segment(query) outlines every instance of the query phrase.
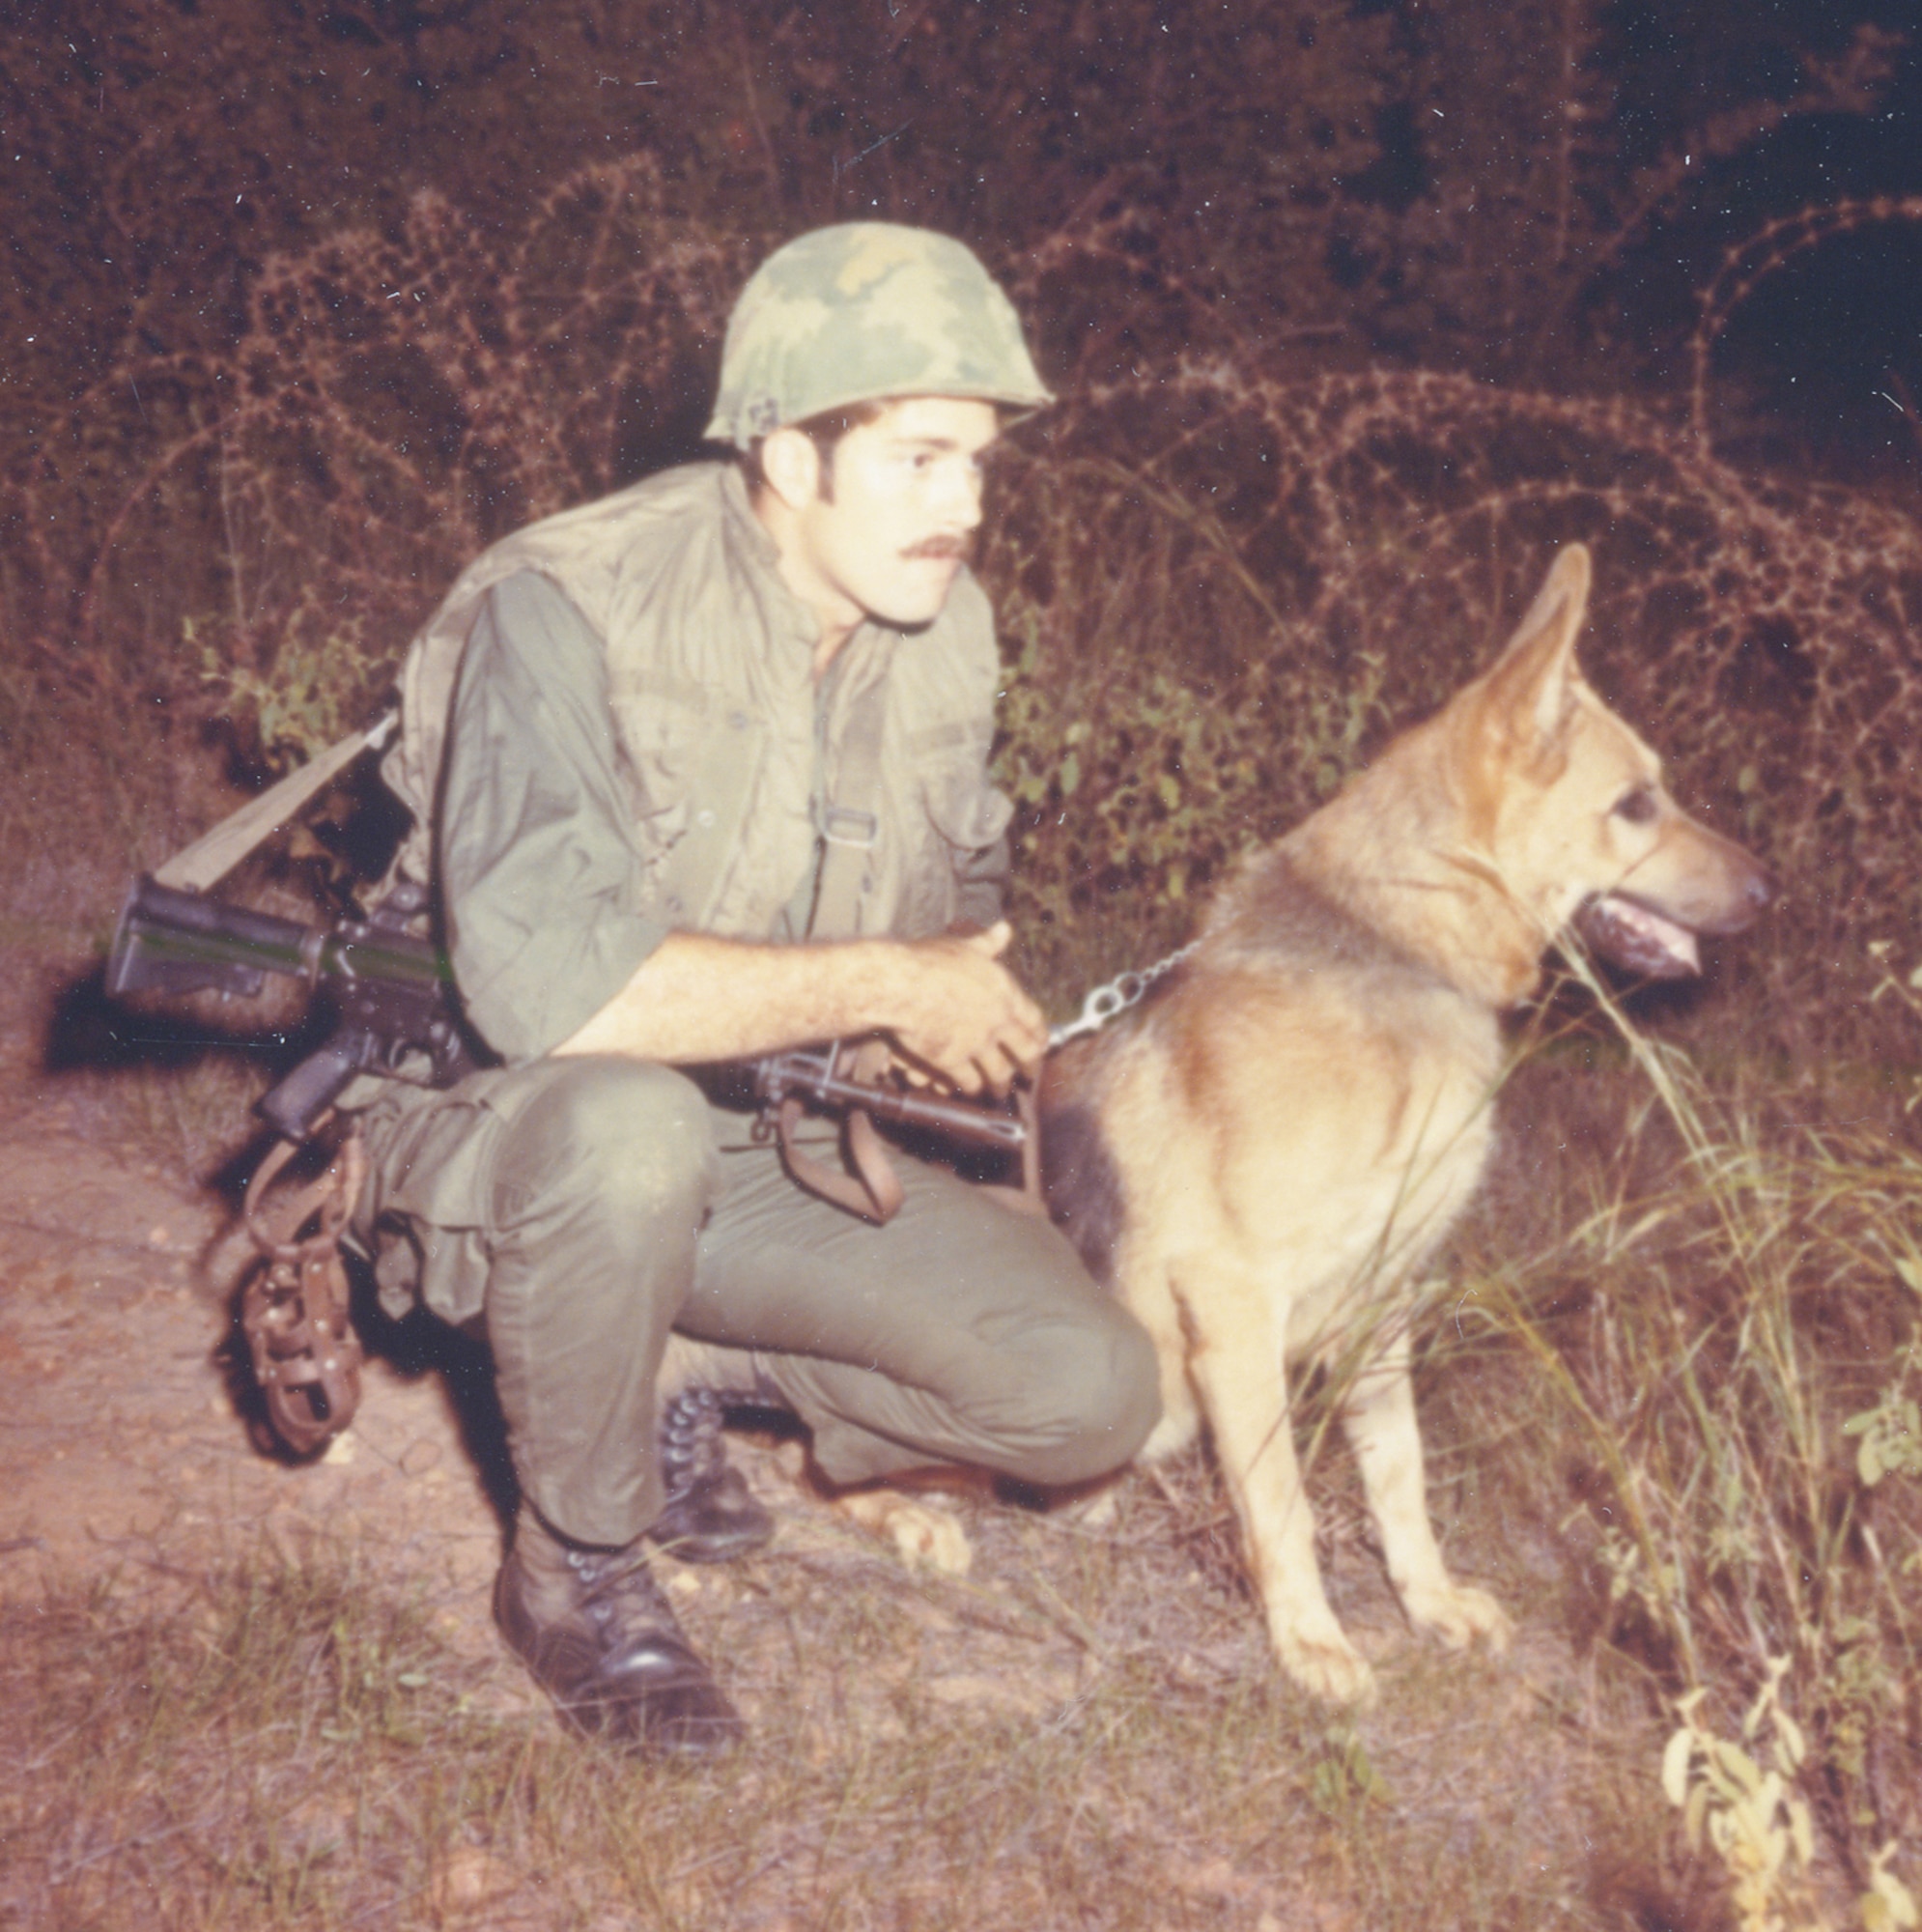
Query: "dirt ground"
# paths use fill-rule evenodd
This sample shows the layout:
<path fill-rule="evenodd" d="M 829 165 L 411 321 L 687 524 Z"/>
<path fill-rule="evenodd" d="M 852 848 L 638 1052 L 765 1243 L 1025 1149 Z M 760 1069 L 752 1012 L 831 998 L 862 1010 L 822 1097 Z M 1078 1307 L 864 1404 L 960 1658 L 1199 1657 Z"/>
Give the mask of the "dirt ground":
<path fill-rule="evenodd" d="M 355 1425 L 318 1461 L 300 1465 L 254 1440 L 251 1392 L 234 1365 L 230 1302 L 250 1246 L 211 1169 L 209 1150 L 142 1119 L 141 1095 L 174 1077 L 93 1064 L 103 1010 L 76 955 L 33 957 L 29 947 L 0 1001 L 0 1602 L 30 1605 L 92 1586 L 127 1594 L 278 1553 L 293 1564 L 321 1550 L 351 1550 L 380 1577 L 434 1604 L 439 1634 L 488 1679 L 487 1701 L 535 1709 L 518 1672 L 498 1655 L 487 1596 L 501 1551 L 500 1511 L 488 1490 L 487 1457 L 470 1451 L 446 1376 L 434 1365 L 370 1359 Z M 245 1122 L 239 1085 L 204 1125 L 230 1144 Z"/>
<path fill-rule="evenodd" d="M 17 1602 L 103 1576 L 132 1581 L 143 1570 L 199 1570 L 266 1540 L 294 1557 L 320 1532 L 385 1551 L 394 1568 L 448 1598 L 450 1635 L 473 1625 L 499 1552 L 498 1523 L 439 1377 L 369 1363 L 361 1413 L 353 1432 L 313 1465 L 294 1466 L 253 1448 L 227 1365 L 227 1292 L 244 1249 L 226 1231 L 227 1212 L 216 1194 L 189 1187 L 136 1147 L 102 1145 L 61 1102 L 30 1103 L 0 1119 L 0 1225 L 7 1250 L 0 1336 L 0 1592 Z"/>

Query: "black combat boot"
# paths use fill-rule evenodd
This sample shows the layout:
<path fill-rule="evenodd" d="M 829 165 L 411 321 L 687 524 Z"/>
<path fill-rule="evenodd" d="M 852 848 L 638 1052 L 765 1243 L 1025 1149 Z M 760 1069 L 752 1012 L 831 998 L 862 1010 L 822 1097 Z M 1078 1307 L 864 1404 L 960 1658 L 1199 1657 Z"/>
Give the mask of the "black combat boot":
<path fill-rule="evenodd" d="M 499 1629 L 569 1722 L 583 1733 L 601 1734 L 636 1751 L 692 1758 L 716 1755 L 731 1747 L 745 1732 L 742 1720 L 682 1632 L 638 1543 L 615 1549 L 586 1548 L 562 1542 L 529 1508 L 522 1508 L 512 1548 L 496 1581 L 495 1610 Z"/>
<path fill-rule="evenodd" d="M 753 1495 L 742 1474 L 727 1463 L 722 1428 L 726 1399 L 715 1389 L 692 1386 L 664 1404 L 659 1426 L 660 1464 L 666 1499 L 664 1510 L 646 1534 L 672 1556 L 692 1564 L 728 1561 L 763 1547 L 774 1536 L 774 1518 Z"/>

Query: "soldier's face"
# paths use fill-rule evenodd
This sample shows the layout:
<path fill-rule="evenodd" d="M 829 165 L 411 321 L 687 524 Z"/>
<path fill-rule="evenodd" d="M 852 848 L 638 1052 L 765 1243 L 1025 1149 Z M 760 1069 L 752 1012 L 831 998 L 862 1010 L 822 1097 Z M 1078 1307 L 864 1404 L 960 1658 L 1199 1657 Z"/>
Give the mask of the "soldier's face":
<path fill-rule="evenodd" d="M 971 549 L 981 516 L 982 460 L 1000 431 L 998 412 L 987 402 L 947 398 L 916 398 L 890 405 L 880 417 L 846 434 L 833 451 L 832 477 L 823 476 L 794 517 L 789 579 L 830 625 L 871 617 L 901 627 L 923 624 L 938 614 Z"/>

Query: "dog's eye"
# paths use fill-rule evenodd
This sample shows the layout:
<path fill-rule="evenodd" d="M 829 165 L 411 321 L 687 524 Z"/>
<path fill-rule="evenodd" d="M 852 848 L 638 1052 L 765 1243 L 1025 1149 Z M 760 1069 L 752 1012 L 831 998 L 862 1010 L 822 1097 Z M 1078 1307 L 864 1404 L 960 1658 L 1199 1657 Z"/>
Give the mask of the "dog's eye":
<path fill-rule="evenodd" d="M 1613 808 L 1615 813 L 1630 823 L 1640 825 L 1652 822 L 1659 813 L 1659 804 L 1653 788 L 1639 785 L 1623 796 Z"/>

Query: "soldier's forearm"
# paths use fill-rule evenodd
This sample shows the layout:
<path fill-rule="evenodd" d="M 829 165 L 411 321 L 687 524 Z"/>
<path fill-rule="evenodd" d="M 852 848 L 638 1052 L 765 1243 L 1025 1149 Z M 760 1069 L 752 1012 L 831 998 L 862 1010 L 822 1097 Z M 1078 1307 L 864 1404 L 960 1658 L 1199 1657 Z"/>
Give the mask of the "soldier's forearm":
<path fill-rule="evenodd" d="M 743 943 L 699 934 L 674 933 L 661 944 L 612 1000 L 554 1051 L 564 1055 L 608 1053 L 670 1064 L 698 1064 L 750 1058 L 803 1042 L 865 1033 L 890 1025 L 889 984 L 901 973 L 908 947 L 884 940 L 787 947 Z"/>
<path fill-rule="evenodd" d="M 887 1031 L 909 1055 L 965 1093 L 1003 1088 L 1016 1074 L 1036 1065 L 1047 1040 L 1042 1014 L 997 960 L 1010 937 L 1004 923 L 984 933 L 907 942 L 881 939 L 789 947 L 738 943 L 703 935 L 673 933 L 649 956 L 623 989 L 555 1052 L 617 1054 L 676 1065 L 750 1059 L 805 1042 Z"/>

